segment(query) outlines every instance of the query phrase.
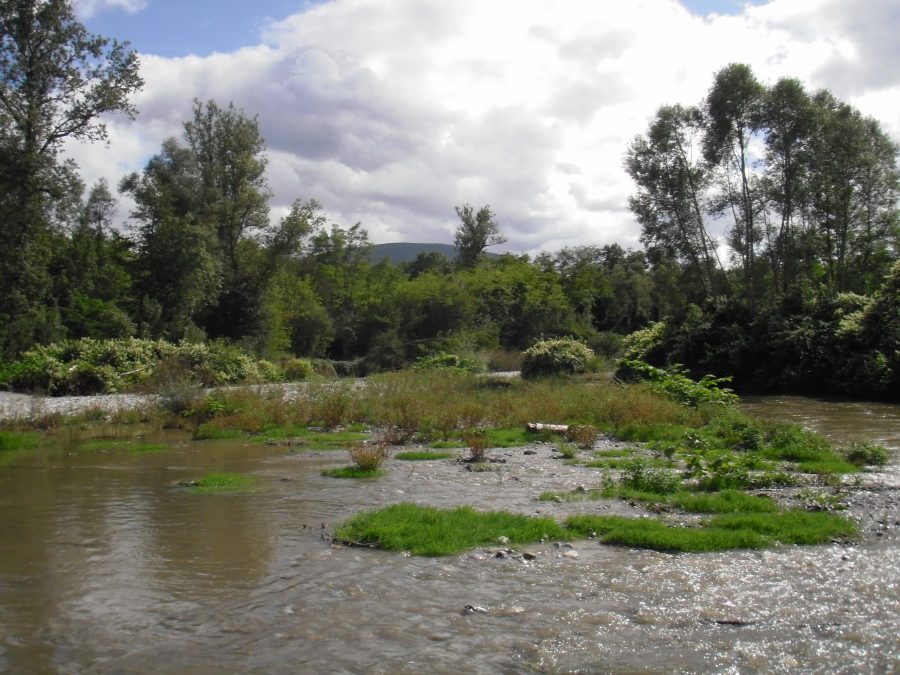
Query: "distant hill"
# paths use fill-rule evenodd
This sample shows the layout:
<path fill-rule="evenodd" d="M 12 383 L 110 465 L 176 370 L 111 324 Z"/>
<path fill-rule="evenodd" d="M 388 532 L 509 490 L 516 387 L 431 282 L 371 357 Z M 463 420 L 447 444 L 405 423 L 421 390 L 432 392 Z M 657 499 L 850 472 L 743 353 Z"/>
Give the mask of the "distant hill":
<path fill-rule="evenodd" d="M 456 257 L 456 249 L 454 245 L 435 243 L 390 243 L 373 245 L 370 258 L 376 264 L 387 258 L 395 265 L 414 260 L 422 252 L 440 252 L 447 256 L 452 262 Z"/>

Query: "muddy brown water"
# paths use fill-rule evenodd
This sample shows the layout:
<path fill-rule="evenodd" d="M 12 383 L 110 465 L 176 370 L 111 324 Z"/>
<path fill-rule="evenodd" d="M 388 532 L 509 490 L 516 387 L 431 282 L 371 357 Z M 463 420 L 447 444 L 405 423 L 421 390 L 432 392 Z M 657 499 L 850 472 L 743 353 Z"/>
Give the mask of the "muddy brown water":
<path fill-rule="evenodd" d="M 577 558 L 548 542 L 525 547 L 536 559 L 495 558 L 489 549 L 436 559 L 329 545 L 329 528 L 357 511 L 399 501 L 498 508 L 561 517 L 576 510 L 638 514 L 640 510 L 625 503 L 555 504 L 534 501 L 540 491 L 596 484 L 597 470 L 563 465 L 546 446 L 492 452 L 506 461 L 497 472 L 471 473 L 452 461 L 408 463 L 390 459 L 387 477 L 366 482 L 322 478 L 321 468 L 346 464 L 346 453 L 302 451 L 241 441 L 195 443 L 165 436 L 169 449 L 158 453 L 79 451 L 76 444 L 0 456 L 0 671 L 16 673 L 392 673 L 647 672 L 890 672 L 900 670 L 900 554 L 896 527 L 886 526 L 879 537 L 869 528 L 861 543 L 696 555 L 672 555 L 576 541 Z M 837 404 L 794 398 L 751 400 L 746 405 L 753 413 L 792 419 L 820 429 L 839 442 L 864 435 L 900 449 L 900 406 Z M 197 494 L 176 485 L 216 469 L 254 474 L 261 488 L 251 495 Z M 897 454 L 887 472 L 866 477 L 874 493 L 897 492 Z M 891 524 L 900 517 L 895 509 L 878 517 Z M 466 604 L 485 611 L 464 612 Z"/>

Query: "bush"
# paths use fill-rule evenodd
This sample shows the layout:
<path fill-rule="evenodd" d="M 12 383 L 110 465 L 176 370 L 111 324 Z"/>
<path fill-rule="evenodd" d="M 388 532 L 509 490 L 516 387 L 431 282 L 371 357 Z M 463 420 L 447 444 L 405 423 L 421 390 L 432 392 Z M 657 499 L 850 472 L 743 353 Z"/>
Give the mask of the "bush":
<path fill-rule="evenodd" d="M 886 449 L 884 447 L 867 442 L 853 442 L 851 446 L 842 452 L 847 461 L 857 466 L 884 466 L 887 462 L 888 457 Z"/>
<path fill-rule="evenodd" d="M 381 442 L 372 442 L 370 443 L 361 443 L 354 446 L 349 452 L 352 459 L 356 467 L 363 471 L 369 472 L 373 472 L 379 469 L 386 458 L 388 457 L 389 451 L 387 443 Z"/>
<path fill-rule="evenodd" d="M 417 371 L 439 369 L 451 369 L 469 372 L 480 372 L 484 370 L 483 366 L 475 360 L 454 354 L 443 352 L 419 358 L 413 365 L 413 369 Z"/>
<path fill-rule="evenodd" d="M 183 342 L 178 344 L 168 342 L 133 338 L 106 340 L 83 338 L 38 347 L 23 354 L 20 359 L 0 369 L 0 383 L 18 391 L 40 391 L 52 395 L 74 395 L 123 392 L 142 381 L 153 382 L 155 372 L 161 368 L 167 378 L 165 364 L 173 360 L 197 382 L 209 386 L 251 381 L 272 381 L 280 378 L 279 370 L 273 363 L 254 359 L 235 346 L 222 342 L 199 344 Z"/>
<path fill-rule="evenodd" d="M 282 365 L 282 371 L 284 378 L 289 381 L 302 381 L 310 379 L 316 372 L 312 362 L 307 359 L 295 358 L 286 361 Z"/>
<path fill-rule="evenodd" d="M 557 338 L 540 341 L 524 352 L 521 373 L 523 377 L 530 378 L 544 376 L 582 373 L 586 371 L 589 363 L 594 356 L 594 352 L 584 344 L 572 338 Z"/>
<path fill-rule="evenodd" d="M 683 405 L 695 407 L 705 403 L 713 403 L 731 405 L 738 402 L 738 396 L 730 389 L 721 385 L 730 382 L 731 378 L 718 378 L 707 374 L 697 382 L 689 378 L 681 366 L 673 365 L 667 369 L 657 368 L 639 360 L 623 360 L 616 375 L 625 380 L 636 380 L 641 379 L 649 381 L 654 389 Z"/>

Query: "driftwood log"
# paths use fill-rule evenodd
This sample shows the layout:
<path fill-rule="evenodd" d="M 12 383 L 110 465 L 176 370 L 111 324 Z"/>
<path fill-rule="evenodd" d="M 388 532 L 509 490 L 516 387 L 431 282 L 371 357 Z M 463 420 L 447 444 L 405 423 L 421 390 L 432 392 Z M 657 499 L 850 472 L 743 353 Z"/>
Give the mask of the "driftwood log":
<path fill-rule="evenodd" d="M 536 423 L 528 423 L 526 426 L 526 431 L 534 433 L 547 432 L 565 434 L 569 429 L 569 425 Z"/>

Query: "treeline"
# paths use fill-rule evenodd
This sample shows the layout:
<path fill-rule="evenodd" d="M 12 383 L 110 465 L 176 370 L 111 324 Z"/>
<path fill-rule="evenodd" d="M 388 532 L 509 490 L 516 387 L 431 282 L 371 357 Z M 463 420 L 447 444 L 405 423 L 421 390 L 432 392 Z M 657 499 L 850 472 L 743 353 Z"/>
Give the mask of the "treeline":
<path fill-rule="evenodd" d="M 115 189 L 134 200 L 129 230 L 113 228 L 118 199 L 104 181 L 86 191 L 74 166 L 59 157 L 65 139 L 103 140 L 102 114 L 135 114 L 128 97 L 141 86 L 137 58 L 124 46 L 86 33 L 65 0 L 0 2 L 0 359 L 9 361 L 29 348 L 70 338 L 137 337 L 181 342 L 224 341 L 271 360 L 292 354 L 354 362 L 366 369 L 395 368 L 429 352 L 518 352 L 542 337 L 573 335 L 607 356 L 617 352 L 621 336 L 658 322 L 648 360 L 684 363 L 696 373 L 735 374 L 738 385 L 889 396 L 900 372 L 900 325 L 896 286 L 898 242 L 896 147 L 876 122 L 825 92 L 808 93 L 795 79 L 764 87 L 744 65 L 731 65 L 716 75 L 708 96 L 698 107 L 664 106 L 627 151 L 624 165 L 638 187 L 629 204 L 641 226 L 644 251 L 625 250 L 616 244 L 577 247 L 537 256 L 484 256 L 484 249 L 505 241 L 492 209 L 457 205 L 456 260 L 428 253 L 403 266 L 370 262 L 368 237 L 362 225 L 334 225 L 315 199 L 297 199 L 281 221 L 270 223 L 265 147 L 257 120 L 231 105 L 197 101 L 180 137 L 168 139 L 140 172 L 123 177 Z M 853 386 L 839 380 L 838 372 L 858 377 Z M 710 229 L 727 232 L 720 243 Z"/>
<path fill-rule="evenodd" d="M 667 105 L 659 108 L 646 133 L 632 140 L 624 164 L 638 187 L 629 204 L 642 228 L 642 239 L 650 262 L 674 261 L 672 287 L 679 296 L 661 312 L 668 320 L 636 341 L 651 362 L 685 364 L 698 376 L 706 373 L 731 374 L 743 389 L 900 398 L 900 291 L 897 148 L 877 122 L 825 91 L 807 92 L 798 80 L 785 78 L 766 88 L 745 64 L 733 64 L 717 73 L 707 96 L 698 106 Z M 727 248 L 719 246 L 709 228 L 724 229 Z"/>

